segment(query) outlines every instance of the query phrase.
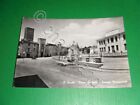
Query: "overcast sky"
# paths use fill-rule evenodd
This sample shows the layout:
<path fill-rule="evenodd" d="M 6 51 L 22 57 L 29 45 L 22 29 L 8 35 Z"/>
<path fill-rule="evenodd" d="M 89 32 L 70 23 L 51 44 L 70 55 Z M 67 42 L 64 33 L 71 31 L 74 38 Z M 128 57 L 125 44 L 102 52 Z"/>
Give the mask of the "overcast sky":
<path fill-rule="evenodd" d="M 63 45 L 67 46 L 71 45 L 73 41 L 74 41 L 78 43 L 80 47 L 89 46 L 91 46 L 96 44 L 96 40 L 102 38 L 106 36 L 110 31 L 115 30 L 123 31 L 124 29 L 123 22 L 123 18 L 121 17 L 116 17 L 114 18 L 107 18 L 89 19 L 43 19 L 37 20 L 33 19 L 23 18 L 21 30 L 20 36 L 20 40 L 24 37 L 24 33 L 25 27 L 30 27 L 35 29 L 34 32 L 34 41 L 37 42 L 37 39 L 40 38 L 44 38 L 46 39 L 46 43 L 58 43 L 60 40 L 62 43 L 66 43 Z"/>

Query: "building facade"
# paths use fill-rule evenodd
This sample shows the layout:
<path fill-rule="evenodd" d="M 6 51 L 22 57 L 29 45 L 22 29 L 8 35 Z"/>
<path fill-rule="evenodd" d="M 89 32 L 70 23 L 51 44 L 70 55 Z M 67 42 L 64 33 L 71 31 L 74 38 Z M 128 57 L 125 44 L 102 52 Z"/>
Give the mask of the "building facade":
<path fill-rule="evenodd" d="M 39 44 L 35 42 L 29 41 L 23 39 L 23 41 L 22 39 L 19 43 L 18 56 L 24 58 L 24 57 L 31 58 L 38 57 L 38 50 Z"/>
<path fill-rule="evenodd" d="M 45 47 L 46 39 L 42 38 L 38 38 L 39 50 L 38 56 L 40 57 L 44 57 L 45 55 Z"/>
<path fill-rule="evenodd" d="M 33 58 L 38 57 L 38 50 L 39 44 L 35 42 L 33 42 L 34 36 L 34 29 L 32 28 L 26 27 L 24 33 L 24 38 L 19 42 L 18 53 L 18 57 L 24 57 Z"/>
<path fill-rule="evenodd" d="M 127 54 L 126 40 L 125 36 L 125 32 L 120 32 L 122 33 L 118 33 L 111 35 L 107 36 L 101 39 L 97 40 L 98 47 L 98 51 L 100 55 L 105 56 L 126 56 Z"/>
<path fill-rule="evenodd" d="M 49 43 L 47 45 L 46 43 L 45 50 L 45 55 L 46 57 L 55 56 L 66 56 L 68 53 L 68 48 L 63 46 Z"/>
<path fill-rule="evenodd" d="M 55 44 L 51 44 L 49 43 L 45 45 L 45 56 L 47 57 L 54 56 L 58 55 L 58 48 Z"/>

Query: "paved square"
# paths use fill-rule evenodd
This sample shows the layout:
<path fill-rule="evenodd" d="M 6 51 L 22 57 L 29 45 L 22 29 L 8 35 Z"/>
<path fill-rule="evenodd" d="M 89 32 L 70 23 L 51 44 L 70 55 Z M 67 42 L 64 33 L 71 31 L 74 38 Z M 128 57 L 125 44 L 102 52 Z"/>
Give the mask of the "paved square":
<path fill-rule="evenodd" d="M 48 57 L 44 58 L 39 58 L 35 59 L 27 58 L 23 58 L 17 59 L 16 69 L 15 73 L 15 77 L 18 77 L 30 75 L 37 75 L 43 80 L 46 85 L 52 88 L 58 87 L 65 88 L 91 88 L 96 87 L 94 88 L 116 87 L 114 88 L 121 87 L 130 87 L 131 85 L 129 70 L 114 70 L 116 71 L 111 70 L 93 69 L 88 68 L 79 66 L 80 65 L 66 66 L 62 66 L 57 64 L 55 60 L 51 57 Z"/>

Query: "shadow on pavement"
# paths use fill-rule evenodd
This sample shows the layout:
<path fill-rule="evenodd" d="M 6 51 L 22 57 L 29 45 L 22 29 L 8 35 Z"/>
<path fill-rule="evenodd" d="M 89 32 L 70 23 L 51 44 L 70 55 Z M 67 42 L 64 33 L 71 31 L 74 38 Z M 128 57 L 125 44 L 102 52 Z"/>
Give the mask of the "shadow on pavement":
<path fill-rule="evenodd" d="M 25 76 L 14 78 L 14 86 L 17 87 L 42 87 L 49 88 L 41 79 L 38 75 L 28 75 L 30 76 Z"/>

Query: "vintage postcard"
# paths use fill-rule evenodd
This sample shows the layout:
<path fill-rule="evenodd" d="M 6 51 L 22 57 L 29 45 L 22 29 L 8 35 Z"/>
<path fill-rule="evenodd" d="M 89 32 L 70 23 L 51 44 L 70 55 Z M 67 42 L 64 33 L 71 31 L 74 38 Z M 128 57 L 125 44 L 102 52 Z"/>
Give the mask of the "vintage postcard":
<path fill-rule="evenodd" d="M 15 87 L 33 87 L 56 88 L 126 88 L 131 87 L 131 82 L 127 51 L 128 51 L 127 47 L 126 36 L 124 28 L 123 17 L 113 17 L 111 18 L 107 18 L 85 19 L 41 19 L 23 18 L 22 23 L 21 31 L 18 45 L 16 62 L 14 78 L 13 85 Z"/>

